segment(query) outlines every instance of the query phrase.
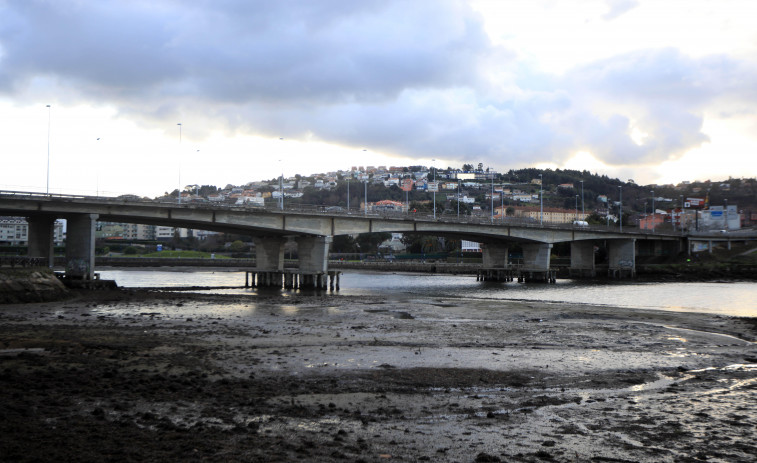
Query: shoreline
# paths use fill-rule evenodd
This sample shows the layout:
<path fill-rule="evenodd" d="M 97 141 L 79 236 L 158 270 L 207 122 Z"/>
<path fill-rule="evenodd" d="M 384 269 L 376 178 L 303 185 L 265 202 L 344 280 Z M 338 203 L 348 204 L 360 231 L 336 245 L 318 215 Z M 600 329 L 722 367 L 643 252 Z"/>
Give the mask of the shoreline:
<path fill-rule="evenodd" d="M 6 419 L 0 426 L 0 461 L 71 459 L 82 461 L 438 461 L 689 461 L 752 461 L 757 451 L 752 439 L 757 420 L 750 411 L 757 396 L 757 328 L 753 320 L 714 315 L 527 301 L 489 301 L 412 296 L 382 297 L 266 294 L 250 297 L 124 289 L 82 293 L 67 301 L 0 306 L 0 406 Z"/>

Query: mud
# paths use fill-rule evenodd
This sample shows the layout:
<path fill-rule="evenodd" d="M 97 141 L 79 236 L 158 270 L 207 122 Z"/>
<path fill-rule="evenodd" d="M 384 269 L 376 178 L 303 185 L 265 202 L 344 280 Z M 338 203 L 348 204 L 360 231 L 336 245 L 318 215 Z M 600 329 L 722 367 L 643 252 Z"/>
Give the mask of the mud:
<path fill-rule="evenodd" d="M 630 461 L 653 462 L 753 462 L 757 457 L 754 406 L 757 402 L 757 327 L 753 320 L 708 315 L 545 303 L 416 298 L 377 298 L 269 293 L 255 296 L 232 296 L 140 291 L 111 291 L 83 294 L 67 302 L 0 306 L 0 461 L 128 461 L 517 462 Z"/>

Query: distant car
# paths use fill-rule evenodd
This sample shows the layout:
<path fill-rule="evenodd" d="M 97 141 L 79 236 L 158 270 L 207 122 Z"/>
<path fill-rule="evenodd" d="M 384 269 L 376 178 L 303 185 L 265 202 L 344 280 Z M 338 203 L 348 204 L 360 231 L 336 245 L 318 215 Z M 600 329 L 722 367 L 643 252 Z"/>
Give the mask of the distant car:
<path fill-rule="evenodd" d="M 587 221 L 574 220 L 573 223 L 574 226 L 581 227 L 588 227 L 589 225 Z"/>
<path fill-rule="evenodd" d="M 728 231 L 723 229 L 724 230 L 720 230 L 717 232 L 723 234 L 728 233 Z"/>

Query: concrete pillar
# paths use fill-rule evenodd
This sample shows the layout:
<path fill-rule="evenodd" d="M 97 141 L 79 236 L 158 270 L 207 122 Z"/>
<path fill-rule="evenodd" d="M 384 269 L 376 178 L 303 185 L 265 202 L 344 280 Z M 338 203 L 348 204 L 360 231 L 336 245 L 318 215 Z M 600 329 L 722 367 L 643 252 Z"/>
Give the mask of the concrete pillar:
<path fill-rule="evenodd" d="M 570 271 L 572 275 L 574 273 L 580 276 L 595 276 L 595 266 L 594 245 L 594 241 L 573 241 L 571 244 L 571 262 Z"/>
<path fill-rule="evenodd" d="M 253 240 L 255 244 L 256 262 L 256 269 L 259 271 L 273 272 L 274 271 L 283 271 L 284 265 L 284 246 L 287 240 L 285 237 L 277 236 L 268 236 L 266 237 L 254 237 Z"/>
<path fill-rule="evenodd" d="M 299 266 L 300 272 L 307 273 L 327 272 L 328 268 L 328 257 L 329 245 L 333 238 L 329 236 L 300 236 L 296 240 L 298 246 Z"/>
<path fill-rule="evenodd" d="M 624 239 L 622 240 L 608 240 L 607 245 L 608 249 L 609 265 L 609 270 L 621 276 L 626 273 L 631 276 L 635 275 L 636 239 Z"/>
<path fill-rule="evenodd" d="M 45 259 L 46 265 L 53 268 L 54 260 L 54 226 L 56 218 L 54 216 L 42 215 L 27 218 L 28 226 L 28 257 L 39 258 Z"/>
<path fill-rule="evenodd" d="M 509 263 L 508 257 L 509 247 L 503 243 L 482 243 L 482 252 L 483 268 L 503 268 L 507 267 Z"/>
<path fill-rule="evenodd" d="M 523 254 L 523 266 L 524 270 L 544 272 L 548 271 L 550 266 L 550 255 L 553 244 L 537 243 L 522 244 Z"/>
<path fill-rule="evenodd" d="M 67 278 L 90 280 L 94 279 L 95 259 L 95 233 L 98 214 L 79 214 L 71 216 L 67 216 L 67 231 L 65 257 L 66 267 L 65 272 Z"/>

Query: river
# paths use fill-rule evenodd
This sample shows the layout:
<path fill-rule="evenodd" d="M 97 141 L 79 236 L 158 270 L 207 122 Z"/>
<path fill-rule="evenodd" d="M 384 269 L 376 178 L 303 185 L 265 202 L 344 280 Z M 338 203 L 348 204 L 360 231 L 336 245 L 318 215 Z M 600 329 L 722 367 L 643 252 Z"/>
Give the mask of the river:
<path fill-rule="evenodd" d="M 399 298 L 417 296 L 440 298 L 470 298 L 482 300 L 523 300 L 576 303 L 674 311 L 710 313 L 731 316 L 757 317 L 757 282 L 688 282 L 676 283 L 621 281 L 602 282 L 562 279 L 555 284 L 493 283 L 476 282 L 475 276 L 364 272 L 348 270 L 342 275 L 340 295 L 382 295 Z M 114 279 L 120 287 L 213 287 L 202 292 L 256 295 L 257 290 L 241 288 L 244 284 L 244 271 L 167 269 L 162 268 L 153 270 L 109 269 L 99 270 L 102 279 Z"/>

